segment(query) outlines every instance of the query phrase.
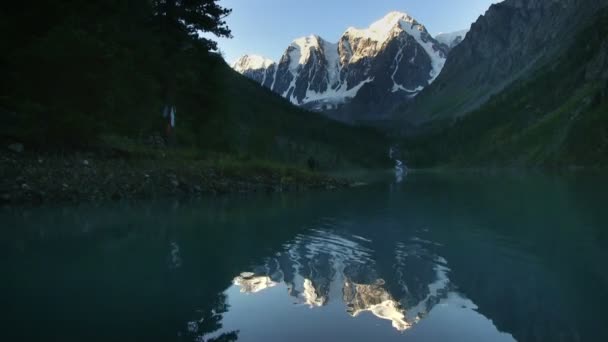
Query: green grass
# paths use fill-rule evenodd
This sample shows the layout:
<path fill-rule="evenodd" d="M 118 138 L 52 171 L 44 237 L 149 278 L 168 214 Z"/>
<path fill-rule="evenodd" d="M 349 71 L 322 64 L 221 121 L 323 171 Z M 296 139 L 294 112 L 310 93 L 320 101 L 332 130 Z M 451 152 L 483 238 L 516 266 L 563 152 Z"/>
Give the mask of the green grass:
<path fill-rule="evenodd" d="M 176 147 L 168 149 L 153 148 L 136 142 L 128 138 L 116 136 L 104 136 L 98 150 L 109 150 L 119 155 L 121 159 L 128 160 L 134 164 L 145 165 L 149 168 L 155 165 L 174 170 L 188 168 L 213 170 L 223 176 L 235 178 L 270 177 L 282 177 L 285 183 L 292 183 L 296 181 L 318 179 L 324 176 L 314 170 L 310 170 L 305 163 L 291 163 L 282 161 L 256 158 L 249 155 L 241 155 L 201 150 L 196 148 Z"/>

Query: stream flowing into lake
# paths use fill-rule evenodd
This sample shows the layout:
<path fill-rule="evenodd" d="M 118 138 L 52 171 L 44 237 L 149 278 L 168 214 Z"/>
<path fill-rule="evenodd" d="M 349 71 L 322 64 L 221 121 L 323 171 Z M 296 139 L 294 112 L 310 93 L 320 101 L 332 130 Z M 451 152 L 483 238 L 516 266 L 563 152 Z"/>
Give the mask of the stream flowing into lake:
<path fill-rule="evenodd" d="M 605 312 L 608 305 L 608 177 L 578 173 L 558 175 L 512 172 L 488 173 L 403 173 L 361 187 L 330 192 L 235 196 L 176 201 L 152 201 L 0 210 L 2 226 L 0 299 L 4 313 L 0 333 L 2 341 L 390 341 L 608 341 Z"/>

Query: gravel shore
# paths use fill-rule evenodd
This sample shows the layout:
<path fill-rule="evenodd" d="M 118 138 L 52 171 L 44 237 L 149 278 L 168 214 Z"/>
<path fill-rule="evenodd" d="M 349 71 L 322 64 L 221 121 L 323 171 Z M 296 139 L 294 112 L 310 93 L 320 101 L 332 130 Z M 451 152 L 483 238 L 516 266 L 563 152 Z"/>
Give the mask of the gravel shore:
<path fill-rule="evenodd" d="M 64 156 L 17 153 L 2 153 L 0 157 L 0 204 L 8 205 L 98 201 L 113 200 L 215 195 L 231 193 L 280 192 L 302 191 L 313 189 L 332 189 L 348 187 L 352 184 L 346 180 L 333 178 L 320 173 L 288 167 L 267 167 L 244 164 L 227 166 L 216 166 L 210 161 L 113 158 L 98 157 L 92 154 L 76 154 Z"/>

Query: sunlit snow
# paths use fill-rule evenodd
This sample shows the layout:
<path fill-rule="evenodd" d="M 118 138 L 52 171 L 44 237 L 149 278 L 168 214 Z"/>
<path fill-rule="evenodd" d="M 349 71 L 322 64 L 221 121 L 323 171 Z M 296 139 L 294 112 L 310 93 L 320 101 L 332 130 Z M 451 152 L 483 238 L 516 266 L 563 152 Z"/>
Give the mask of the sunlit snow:
<path fill-rule="evenodd" d="M 316 107 L 324 108 L 328 105 L 332 105 L 344 103 L 355 97 L 361 88 L 366 84 L 375 81 L 370 74 L 361 82 L 357 84 L 348 84 L 342 71 L 349 66 L 363 59 L 376 57 L 386 46 L 390 41 L 404 32 L 413 38 L 418 44 L 414 46 L 416 55 L 421 47 L 431 60 L 431 70 L 429 74 L 428 84 L 432 83 L 444 67 L 446 57 L 444 51 L 438 48 L 437 43 L 420 23 L 406 13 L 392 12 L 365 29 L 349 28 L 343 35 L 339 43 L 331 43 L 315 35 L 299 38 L 294 40 L 281 60 L 280 66 L 287 62 L 287 70 L 291 75 L 291 82 L 281 95 L 297 105 L 304 105 L 314 103 Z M 248 71 L 271 67 L 277 65 L 270 89 L 276 91 L 279 66 L 273 62 L 262 57 L 252 55 L 240 60 L 233 67 L 242 74 Z M 414 96 L 424 88 L 427 84 L 420 85 L 412 89 L 407 88 L 397 82 L 395 78 L 404 54 L 404 49 L 409 47 L 403 46 L 397 55 L 389 70 L 393 84 L 391 91 L 396 92 L 402 91 Z M 309 81 L 304 98 L 295 97 L 297 82 L 302 76 L 310 80 L 318 72 L 324 72 L 328 74 L 323 76 L 325 84 L 313 90 Z M 306 75 L 301 75 L 304 65 L 311 65 Z M 318 57 L 324 58 L 320 61 L 310 60 Z M 271 75 L 263 74 L 264 80 Z M 414 64 L 415 56 L 409 62 Z M 319 93 L 318 89 L 326 89 Z"/>
<path fill-rule="evenodd" d="M 250 70 L 260 70 L 268 68 L 275 63 L 267 58 L 257 55 L 245 55 L 236 61 L 232 66 L 233 69 L 240 73 Z"/>

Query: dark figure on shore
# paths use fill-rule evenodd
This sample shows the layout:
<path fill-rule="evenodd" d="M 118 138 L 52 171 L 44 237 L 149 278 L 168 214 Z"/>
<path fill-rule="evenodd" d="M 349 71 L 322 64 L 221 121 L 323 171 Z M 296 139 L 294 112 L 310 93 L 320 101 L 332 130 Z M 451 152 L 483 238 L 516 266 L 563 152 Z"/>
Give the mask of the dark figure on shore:
<path fill-rule="evenodd" d="M 312 157 L 310 157 L 307 162 L 308 164 L 308 166 L 311 171 L 315 171 L 318 167 L 319 166 L 317 161 Z"/>

